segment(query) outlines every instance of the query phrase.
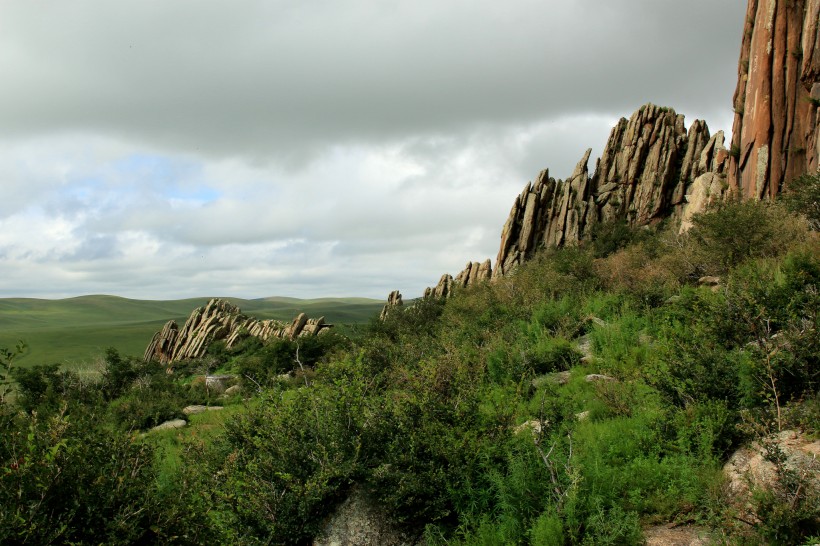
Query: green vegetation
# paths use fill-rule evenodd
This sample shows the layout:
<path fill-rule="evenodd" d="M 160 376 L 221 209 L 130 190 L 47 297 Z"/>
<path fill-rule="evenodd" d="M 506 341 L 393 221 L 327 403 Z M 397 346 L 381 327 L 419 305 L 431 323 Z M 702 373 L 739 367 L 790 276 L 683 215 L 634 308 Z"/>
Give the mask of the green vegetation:
<path fill-rule="evenodd" d="M 0 299 L 0 347 L 12 347 L 20 338 L 26 341 L 29 349 L 16 360 L 20 366 L 48 363 L 56 363 L 71 369 L 83 369 L 100 362 L 107 347 L 114 347 L 124 354 L 141 355 L 151 338 L 168 320 L 173 319 L 182 324 L 194 308 L 204 305 L 210 298 L 200 298 L 166 301 L 133 300 L 111 296 L 85 296 L 60 300 L 47 300 L 20 298 Z M 361 298 L 327 298 L 307 300 L 274 297 L 254 300 L 227 298 L 246 314 L 257 318 L 290 321 L 302 311 L 313 317 L 325 316 L 328 322 L 342 325 L 365 323 L 382 308 L 383 302 Z"/>
<path fill-rule="evenodd" d="M 108 350 L 100 378 L 93 382 L 52 366 L 17 368 L 11 352 L 4 353 L 4 373 L 17 379 L 15 400 L 2 405 L 0 461 L 0 543 L 66 543 L 299 544 L 315 536 L 322 521 L 356 487 L 364 488 L 400 527 L 431 544 L 641 544 L 645 526 L 670 523 L 703 525 L 728 544 L 803 544 L 820 534 L 820 494 L 807 473 L 790 467 L 770 439 L 787 429 L 820 436 L 820 240 L 805 220 L 776 203 L 730 202 L 694 219 L 692 231 L 682 236 L 671 230 L 632 232 L 622 225 L 600 227 L 599 238 L 577 248 L 547 250 L 506 278 L 459 292 L 446 302 L 425 300 L 347 335 L 329 334 L 309 339 L 248 342 L 229 350 L 215 343 L 203 361 L 181 364 L 172 376 L 157 367 Z M 733 450 L 753 440 L 772 444 L 767 454 L 781 480 L 773 490 L 754 490 L 750 501 L 760 520 L 745 518 L 725 487 L 722 467 Z M 192 403 L 214 404 L 215 396 L 202 386 L 202 369 L 236 374 L 246 398 L 219 399 L 229 408 L 191 417 L 189 428 L 141 435 L 141 431 Z M 704 274 L 721 277 L 715 288 L 698 283 Z"/>

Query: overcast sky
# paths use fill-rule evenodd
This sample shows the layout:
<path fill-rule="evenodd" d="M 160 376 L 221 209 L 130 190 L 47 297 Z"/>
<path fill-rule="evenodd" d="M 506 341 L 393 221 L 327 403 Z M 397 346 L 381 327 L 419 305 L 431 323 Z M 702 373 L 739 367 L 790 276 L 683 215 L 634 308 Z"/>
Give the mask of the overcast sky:
<path fill-rule="evenodd" d="M 739 0 L 265 0 L 254 1 L 150 0 L 1 1 L 0 10 L 0 297 L 62 297 L 101 293 L 146 299 L 172 299 L 196 296 L 363 296 L 383 299 L 392 288 L 414 298 L 446 272 L 456 274 L 469 261 L 496 257 L 502 226 L 517 193 L 544 168 L 564 179 L 589 146 L 597 158 L 614 123 L 648 101 L 685 113 L 687 124 L 704 118 L 712 130 L 731 130 L 731 105 L 746 2 Z"/>

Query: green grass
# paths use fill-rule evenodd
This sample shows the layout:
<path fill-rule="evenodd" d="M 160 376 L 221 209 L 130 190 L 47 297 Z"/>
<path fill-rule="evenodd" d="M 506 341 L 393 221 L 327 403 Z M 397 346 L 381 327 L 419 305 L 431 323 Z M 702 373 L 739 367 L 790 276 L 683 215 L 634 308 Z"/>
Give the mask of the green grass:
<path fill-rule="evenodd" d="M 19 365 L 27 366 L 39 364 L 59 363 L 69 368 L 78 368 L 101 357 L 107 347 L 114 347 L 124 354 L 141 356 L 154 333 L 167 321 L 173 319 L 181 325 L 193 309 L 205 304 L 210 297 L 163 301 L 127 299 L 113 296 L 94 295 L 58 300 L 22 298 L 0 299 L 0 347 L 12 348 L 21 338 L 29 347 L 15 362 Z M 272 297 L 250 300 L 227 298 L 242 309 L 245 314 L 262 319 L 290 320 L 301 311 L 312 317 L 324 316 L 328 322 L 336 324 L 352 324 L 366 322 L 380 311 L 383 301 L 360 298 L 325 298 L 309 300 Z"/>
<path fill-rule="evenodd" d="M 173 482 L 178 475 L 182 459 L 182 452 L 188 444 L 197 441 L 208 443 L 224 431 L 225 424 L 231 417 L 247 411 L 247 406 L 243 404 L 232 404 L 219 411 L 207 411 L 203 413 L 189 416 L 188 421 L 188 426 L 182 428 L 151 432 L 146 435 L 146 439 L 158 449 L 156 462 L 157 466 L 157 479 L 160 487 L 173 488 Z"/>

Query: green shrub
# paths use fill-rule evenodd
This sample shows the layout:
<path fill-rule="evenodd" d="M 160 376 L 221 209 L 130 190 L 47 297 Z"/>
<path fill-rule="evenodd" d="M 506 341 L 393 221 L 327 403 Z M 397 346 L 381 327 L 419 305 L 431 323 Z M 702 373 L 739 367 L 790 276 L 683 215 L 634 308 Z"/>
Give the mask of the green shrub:
<path fill-rule="evenodd" d="M 0 419 L 3 440 L 0 444 L 0 544 L 130 544 L 151 542 L 150 518 L 157 508 L 152 498 L 152 454 L 149 446 L 124 434 L 106 429 L 95 422 L 96 417 L 75 411 L 69 419 L 62 411 L 49 416 L 21 414 L 11 419 Z"/>
<path fill-rule="evenodd" d="M 224 443 L 215 445 L 220 456 L 204 458 L 216 467 L 209 469 L 211 474 L 224 476 L 224 480 L 216 485 L 215 498 L 217 517 L 228 527 L 239 537 L 276 543 L 302 543 L 317 533 L 322 519 L 347 492 L 359 470 L 359 460 L 362 448 L 361 422 L 369 414 L 364 405 L 367 381 L 353 362 L 341 362 L 324 371 L 327 382 L 285 392 L 271 391 L 260 403 L 226 424 Z"/>
<path fill-rule="evenodd" d="M 174 390 L 146 386 L 142 388 L 136 388 L 110 403 L 109 409 L 116 423 L 124 430 L 145 430 L 169 420 L 185 417 L 181 410 L 186 406 L 188 401 L 183 392 Z"/>
<path fill-rule="evenodd" d="M 131 387 L 132 384 L 140 374 L 144 363 L 134 358 L 121 356 L 115 348 L 107 348 L 104 359 L 105 367 L 102 373 L 102 385 L 103 391 L 107 399 L 111 400 L 119 396 Z M 155 367 L 159 364 L 152 363 Z"/>
<path fill-rule="evenodd" d="M 820 173 L 814 174 L 805 174 L 788 182 L 786 185 L 781 197 L 788 209 L 806 217 L 811 227 L 815 231 L 820 231 Z"/>
<path fill-rule="evenodd" d="M 565 540 L 562 522 L 559 516 L 553 511 L 545 511 L 536 519 L 528 534 L 530 543 L 534 545 L 545 546 L 564 546 Z"/>
<path fill-rule="evenodd" d="M 633 512 L 626 512 L 619 506 L 615 505 L 608 509 L 598 504 L 585 522 L 585 531 L 582 544 L 598 546 L 627 546 L 641 543 L 643 537 L 637 514 Z"/>
<path fill-rule="evenodd" d="M 12 374 L 18 390 L 17 404 L 29 412 L 41 405 L 56 407 L 61 403 L 71 386 L 79 381 L 76 375 L 69 372 L 59 372 L 59 363 L 49 365 L 37 365 L 27 368 L 13 368 Z"/>
<path fill-rule="evenodd" d="M 735 200 L 716 204 L 714 209 L 706 213 L 695 215 L 692 220 L 693 226 L 686 234 L 693 245 L 692 261 L 695 268 L 693 275 L 723 275 L 733 267 L 749 259 L 781 256 L 800 241 L 805 240 L 807 232 L 805 224 L 775 203 L 764 201 L 747 200 L 741 201 Z"/>
<path fill-rule="evenodd" d="M 542 374 L 550 372 L 568 370 L 572 367 L 580 363 L 581 354 L 573 345 L 573 344 L 565 339 L 557 337 L 544 337 L 528 348 L 525 353 L 525 363 L 532 369 L 535 374 Z"/>

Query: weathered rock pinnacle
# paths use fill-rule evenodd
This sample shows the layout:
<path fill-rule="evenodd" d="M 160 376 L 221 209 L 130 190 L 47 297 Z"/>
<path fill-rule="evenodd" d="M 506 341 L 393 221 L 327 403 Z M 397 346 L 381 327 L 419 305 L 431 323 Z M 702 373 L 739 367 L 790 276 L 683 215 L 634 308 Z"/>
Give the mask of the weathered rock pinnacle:
<path fill-rule="evenodd" d="M 388 296 L 387 302 L 383 308 L 380 314 L 380 320 L 385 320 L 390 312 L 394 309 L 398 308 L 403 306 L 403 301 L 401 293 L 397 290 L 393 290 Z"/>
<path fill-rule="evenodd" d="M 774 198 L 790 180 L 807 172 L 817 172 L 820 155 L 820 125 L 817 120 L 820 102 L 820 0 L 749 0 L 738 69 L 738 82 L 733 101 L 735 112 L 728 181 L 731 188 L 746 198 Z"/>

